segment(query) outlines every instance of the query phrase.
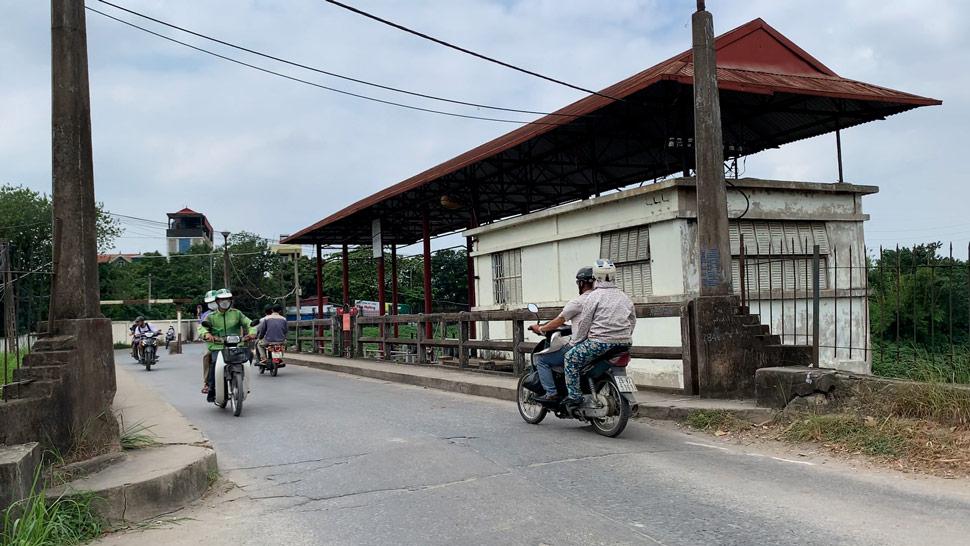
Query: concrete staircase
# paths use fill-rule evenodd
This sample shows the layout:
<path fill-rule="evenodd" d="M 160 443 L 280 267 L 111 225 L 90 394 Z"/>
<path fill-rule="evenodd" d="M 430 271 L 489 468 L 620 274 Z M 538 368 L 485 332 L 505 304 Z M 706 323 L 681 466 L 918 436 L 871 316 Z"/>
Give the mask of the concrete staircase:
<path fill-rule="evenodd" d="M 762 323 L 760 315 L 751 313 L 748 306 L 739 306 L 737 312 L 738 318 L 744 329 L 752 339 L 752 343 L 764 354 L 764 364 L 758 367 L 806 366 L 811 365 L 813 356 L 812 347 L 807 345 L 797 345 L 783 344 L 779 335 L 772 334 L 768 325 Z"/>

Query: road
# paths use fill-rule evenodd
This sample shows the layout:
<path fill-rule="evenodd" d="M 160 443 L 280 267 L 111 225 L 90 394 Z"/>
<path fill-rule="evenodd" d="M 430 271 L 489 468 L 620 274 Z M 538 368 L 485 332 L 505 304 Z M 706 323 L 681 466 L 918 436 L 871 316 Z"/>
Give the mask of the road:
<path fill-rule="evenodd" d="M 967 544 L 970 533 L 970 488 L 966 481 L 946 480 L 856 468 L 816 457 L 801 457 L 724 443 L 704 435 L 690 435 L 666 424 L 632 423 L 619 439 L 602 438 L 576 423 L 551 418 L 537 427 L 523 423 L 512 403 L 400 385 L 295 366 L 284 368 L 278 377 L 257 376 L 241 417 L 204 403 L 200 390 L 200 346 L 188 346 L 183 356 L 163 355 L 159 367 L 145 373 L 121 352 L 116 357 L 119 366 L 131 366 L 138 380 L 158 391 L 206 434 L 217 450 L 222 476 L 236 485 L 195 505 L 159 529 L 108 536 L 102 544 L 128 544 L 147 540 L 154 544 L 493 544 L 497 545 L 632 544 Z"/>

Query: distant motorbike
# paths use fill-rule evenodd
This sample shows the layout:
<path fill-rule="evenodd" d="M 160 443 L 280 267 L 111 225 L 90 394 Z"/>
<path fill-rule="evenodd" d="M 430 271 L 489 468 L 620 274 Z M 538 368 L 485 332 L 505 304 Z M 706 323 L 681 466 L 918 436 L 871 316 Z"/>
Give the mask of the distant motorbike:
<path fill-rule="evenodd" d="M 168 349 L 171 342 L 175 340 L 176 335 L 174 327 L 169 326 L 165 336 L 165 348 Z"/>
<path fill-rule="evenodd" d="M 146 371 L 150 371 L 152 366 L 158 362 L 157 347 L 157 337 L 161 334 L 158 332 L 146 332 L 138 337 L 139 345 L 139 363 L 145 367 Z"/>
<path fill-rule="evenodd" d="M 265 348 L 267 357 L 265 361 L 261 361 L 257 364 L 260 370 L 260 374 L 264 374 L 268 370 L 273 377 L 278 376 L 278 370 L 286 365 L 282 358 L 285 350 L 285 343 L 267 343 Z"/>
<path fill-rule="evenodd" d="M 251 374 L 246 374 L 246 367 L 252 367 L 252 352 L 244 343 L 243 336 L 235 335 L 229 335 L 222 338 L 214 336 L 214 341 L 224 346 L 213 363 L 215 379 L 215 404 L 222 409 L 231 404 L 233 415 L 237 417 L 241 415 L 243 402 L 251 392 L 250 378 Z M 207 320 L 201 324 L 207 328 L 212 328 L 211 323 Z M 259 321 L 254 319 L 250 326 L 256 326 Z"/>
<path fill-rule="evenodd" d="M 583 394 L 583 403 L 576 408 L 568 408 L 561 400 L 553 402 L 541 402 L 536 398 L 546 393 L 538 379 L 535 357 L 540 354 L 557 351 L 568 342 L 571 330 L 567 325 L 546 333 L 545 338 L 537 344 L 531 355 L 530 363 L 517 385 L 517 403 L 520 414 L 525 421 L 531 424 L 539 424 L 551 410 L 558 418 L 571 418 L 590 423 L 596 433 L 609 437 L 615 437 L 623 432 L 631 415 L 637 409 L 636 385 L 626 373 L 626 367 L 631 359 L 627 348 L 619 348 L 608 352 L 600 358 L 589 364 L 581 371 L 580 382 Z M 560 368 L 553 371 L 558 393 L 567 393 L 564 371 Z M 538 308 L 533 304 L 529 304 L 529 310 L 537 314 Z"/>

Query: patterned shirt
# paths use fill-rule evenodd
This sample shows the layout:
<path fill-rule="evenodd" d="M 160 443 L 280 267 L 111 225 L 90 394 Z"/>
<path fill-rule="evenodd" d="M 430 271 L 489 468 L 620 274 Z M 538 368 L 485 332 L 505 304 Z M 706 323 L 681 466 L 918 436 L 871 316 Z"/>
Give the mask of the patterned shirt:
<path fill-rule="evenodd" d="M 613 283 L 602 283 L 598 282 L 593 290 L 587 293 L 579 320 L 574 324 L 570 342 L 573 346 L 587 339 L 604 343 L 625 344 L 632 344 L 632 335 L 636 322 L 636 314 L 634 305 L 631 299 Z"/>

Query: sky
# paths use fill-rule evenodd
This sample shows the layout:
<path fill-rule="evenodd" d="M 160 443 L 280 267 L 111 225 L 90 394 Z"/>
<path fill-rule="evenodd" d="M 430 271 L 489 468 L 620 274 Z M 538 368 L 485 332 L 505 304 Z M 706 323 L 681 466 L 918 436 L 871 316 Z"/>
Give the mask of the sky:
<path fill-rule="evenodd" d="M 110 212 L 159 221 L 186 206 L 206 214 L 217 231 L 250 231 L 270 239 L 299 230 L 352 203 L 517 127 L 506 124 L 433 115 L 364 101 L 278 78 L 217 59 L 87 12 L 96 197 Z M 788 0 L 707 0 L 718 35 L 759 16 L 842 76 L 943 100 L 943 106 L 922 108 L 842 132 L 845 181 L 880 186 L 880 192 L 864 199 L 869 247 L 938 240 L 953 243 L 963 257 L 970 238 L 966 169 L 960 169 L 970 134 L 970 2 L 921 0 Z M 320 0 L 115 0 L 117 4 L 222 39 L 302 63 L 388 85 L 469 101 L 549 112 L 582 97 L 582 93 L 458 53 L 340 9 Z M 586 88 L 601 89 L 689 48 L 693 0 L 346 0 L 353 5 L 469 48 Z M 51 187 L 49 1 L 0 0 L 0 184 L 17 184 L 48 193 Z M 826 182 L 838 179 L 834 135 L 825 135 L 747 157 L 745 176 Z M 88 5 L 189 42 L 290 75 L 379 98 L 474 115 L 496 114 L 398 95 L 277 64 L 141 21 L 94 0 Z M 164 228 L 127 220 L 117 251 L 138 252 L 165 248 Z M 531 117 L 510 113 L 501 117 L 527 120 Z M 437 248 L 457 242 L 442 238 Z"/>

